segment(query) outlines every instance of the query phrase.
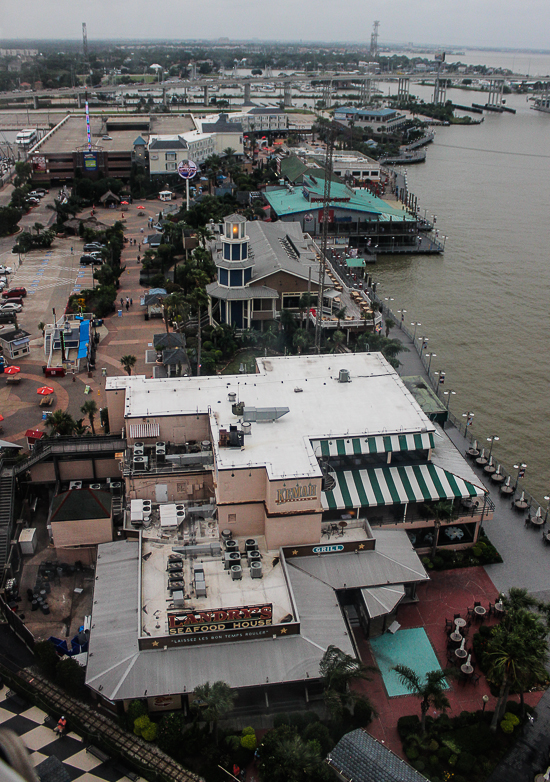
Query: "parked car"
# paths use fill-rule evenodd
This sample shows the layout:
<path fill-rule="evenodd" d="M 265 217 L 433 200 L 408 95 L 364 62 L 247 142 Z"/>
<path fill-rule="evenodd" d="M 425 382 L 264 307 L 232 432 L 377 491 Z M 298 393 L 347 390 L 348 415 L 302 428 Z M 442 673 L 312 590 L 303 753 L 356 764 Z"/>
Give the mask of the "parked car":
<path fill-rule="evenodd" d="M 25 200 L 26 204 L 32 207 L 40 204 L 40 198 L 30 197 Z"/>
<path fill-rule="evenodd" d="M 14 322 L 16 318 L 16 313 L 11 311 L 3 311 L 0 307 L 0 324 L 5 324 Z"/>
<path fill-rule="evenodd" d="M 80 261 L 80 265 L 102 265 L 102 257 L 94 254 L 86 254 L 81 256 Z"/>
<path fill-rule="evenodd" d="M 10 302 L 0 305 L 0 311 L 5 312 L 13 312 L 17 313 L 22 311 L 22 306 L 10 301 Z"/>
<path fill-rule="evenodd" d="M 97 242 L 91 242 L 93 243 L 88 243 L 84 245 L 83 249 L 84 253 L 90 253 L 100 251 L 106 246 L 102 244 Z"/>
<path fill-rule="evenodd" d="M 29 198 L 36 198 L 40 200 L 45 194 L 43 191 L 34 190 L 29 193 Z"/>
<path fill-rule="evenodd" d="M 22 287 L 15 287 L 7 291 L 2 294 L 2 298 L 7 299 L 12 299 L 18 297 L 24 298 L 27 296 L 27 292 L 26 288 Z"/>

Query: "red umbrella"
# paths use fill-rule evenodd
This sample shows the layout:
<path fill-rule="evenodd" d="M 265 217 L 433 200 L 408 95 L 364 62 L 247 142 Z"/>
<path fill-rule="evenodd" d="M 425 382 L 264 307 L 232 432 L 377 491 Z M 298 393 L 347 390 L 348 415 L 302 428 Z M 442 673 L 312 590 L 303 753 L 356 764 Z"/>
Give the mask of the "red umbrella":
<path fill-rule="evenodd" d="M 146 208 L 144 206 L 140 205 L 136 207 L 138 208 L 136 209 L 143 210 Z"/>
<path fill-rule="evenodd" d="M 121 204 L 124 205 L 128 205 L 129 202 L 125 201 L 122 201 Z"/>
<path fill-rule="evenodd" d="M 9 366 L 8 366 L 4 369 L 4 373 L 7 374 L 11 375 L 19 373 L 21 371 L 20 367 L 19 367 L 13 365 Z"/>
<path fill-rule="evenodd" d="M 0 414 L 0 421 L 3 421 L 4 420 L 4 416 Z"/>
<path fill-rule="evenodd" d="M 50 387 L 45 386 L 38 389 L 37 390 L 37 394 L 44 396 L 50 395 L 54 393 L 54 389 Z"/>

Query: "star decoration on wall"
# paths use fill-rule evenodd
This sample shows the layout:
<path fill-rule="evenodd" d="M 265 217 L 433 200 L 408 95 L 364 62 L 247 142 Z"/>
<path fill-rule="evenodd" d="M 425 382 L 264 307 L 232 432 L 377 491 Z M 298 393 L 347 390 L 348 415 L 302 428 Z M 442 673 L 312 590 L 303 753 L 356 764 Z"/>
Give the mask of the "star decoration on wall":
<path fill-rule="evenodd" d="M 153 647 L 157 647 L 159 646 L 159 642 L 157 641 L 153 641 L 152 644 Z"/>
<path fill-rule="evenodd" d="M 365 548 L 364 544 L 360 544 L 359 546 L 359 550 L 363 550 Z"/>
<path fill-rule="evenodd" d="M 294 556 L 298 555 L 298 549 L 297 551 L 296 549 L 292 551 L 292 555 Z"/>
<path fill-rule="evenodd" d="M 285 634 L 287 633 L 287 629 L 286 628 L 282 628 L 281 630 L 281 634 Z"/>

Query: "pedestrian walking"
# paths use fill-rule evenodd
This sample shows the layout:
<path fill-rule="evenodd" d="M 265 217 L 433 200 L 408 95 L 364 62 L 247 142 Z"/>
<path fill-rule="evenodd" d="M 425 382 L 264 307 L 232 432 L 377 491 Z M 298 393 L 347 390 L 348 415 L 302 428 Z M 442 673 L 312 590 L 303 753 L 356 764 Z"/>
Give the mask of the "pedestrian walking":
<path fill-rule="evenodd" d="M 128 307 L 129 303 L 129 298 L 127 295 L 126 300 L 126 304 Z"/>
<path fill-rule="evenodd" d="M 123 297 L 120 298 L 120 303 L 121 307 L 123 306 L 124 302 Z"/>
<path fill-rule="evenodd" d="M 74 254 L 74 250 L 72 246 L 71 245 L 70 251 L 72 256 Z"/>
<path fill-rule="evenodd" d="M 126 304 L 126 310 L 128 313 L 129 307 L 129 302 L 127 299 Z"/>
<path fill-rule="evenodd" d="M 141 251 L 141 242 L 139 242 L 138 247 L 139 251 Z"/>
<path fill-rule="evenodd" d="M 141 263 L 141 257 L 138 253 L 137 260 L 138 261 L 136 262 Z"/>
<path fill-rule="evenodd" d="M 134 299 L 130 298 L 130 306 L 133 306 L 133 300 Z"/>

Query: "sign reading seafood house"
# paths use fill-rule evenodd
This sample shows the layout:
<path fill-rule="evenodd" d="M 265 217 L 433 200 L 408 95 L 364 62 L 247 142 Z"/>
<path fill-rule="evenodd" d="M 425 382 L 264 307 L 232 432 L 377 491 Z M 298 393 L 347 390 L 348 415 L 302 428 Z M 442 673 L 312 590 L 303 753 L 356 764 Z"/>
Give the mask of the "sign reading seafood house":
<path fill-rule="evenodd" d="M 280 504 L 316 498 L 317 494 L 317 485 L 310 483 L 302 485 L 297 483 L 296 485 L 288 488 L 281 488 L 277 489 L 276 503 Z"/>
<path fill-rule="evenodd" d="M 262 605 L 243 607 L 231 609 L 217 609 L 202 611 L 183 611 L 168 615 L 169 635 L 180 635 L 228 630 L 245 629 L 272 625 L 272 604 L 262 604 Z"/>

